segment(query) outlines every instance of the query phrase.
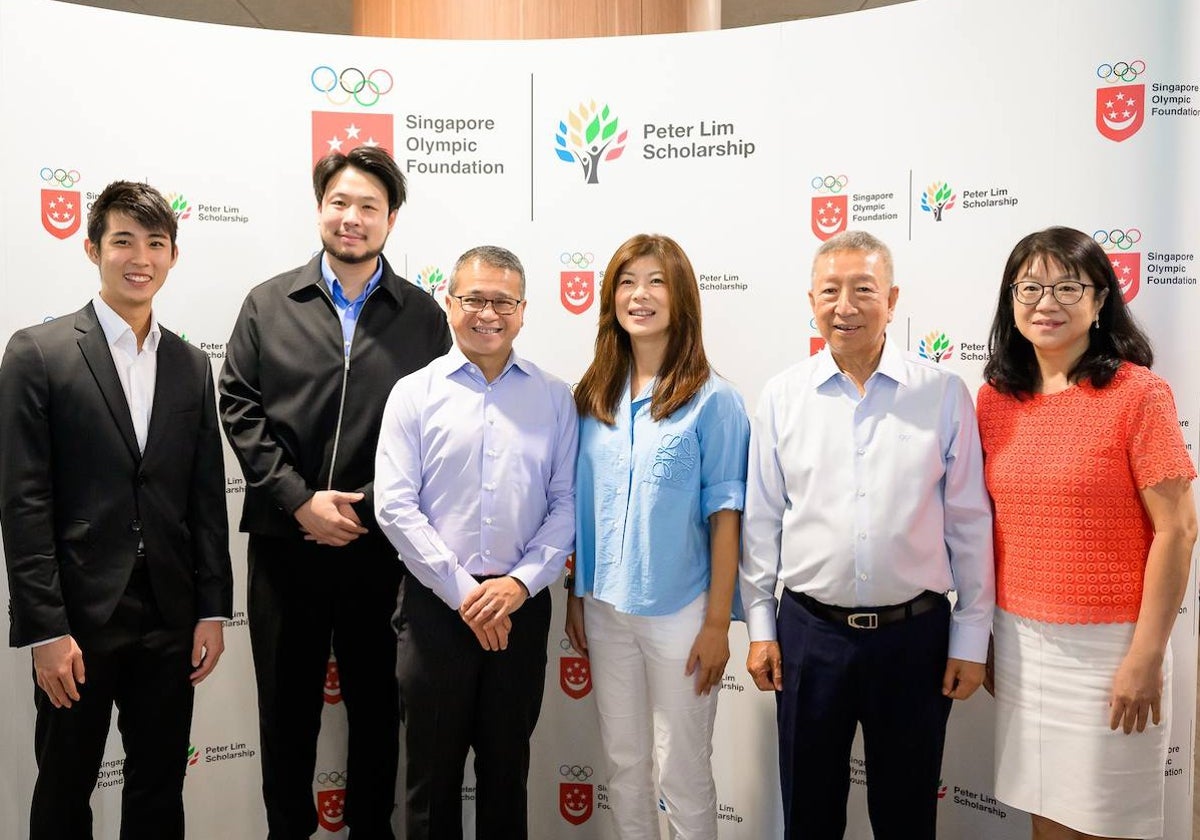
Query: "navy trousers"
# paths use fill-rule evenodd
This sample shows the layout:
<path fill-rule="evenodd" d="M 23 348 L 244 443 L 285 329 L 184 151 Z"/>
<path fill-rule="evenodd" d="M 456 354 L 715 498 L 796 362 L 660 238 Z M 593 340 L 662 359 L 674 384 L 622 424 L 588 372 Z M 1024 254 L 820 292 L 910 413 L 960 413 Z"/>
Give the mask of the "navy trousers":
<path fill-rule="evenodd" d="M 783 689 L 777 696 L 780 770 L 786 840 L 838 840 L 844 836 L 850 779 L 849 756 L 857 725 L 862 725 L 866 766 L 868 810 L 875 840 L 933 840 L 936 830 L 937 796 L 946 725 L 952 701 L 942 695 L 941 686 L 948 656 L 949 602 L 921 615 L 872 630 L 860 630 L 817 617 L 786 593 L 781 602 L 777 624 L 783 662 Z"/>

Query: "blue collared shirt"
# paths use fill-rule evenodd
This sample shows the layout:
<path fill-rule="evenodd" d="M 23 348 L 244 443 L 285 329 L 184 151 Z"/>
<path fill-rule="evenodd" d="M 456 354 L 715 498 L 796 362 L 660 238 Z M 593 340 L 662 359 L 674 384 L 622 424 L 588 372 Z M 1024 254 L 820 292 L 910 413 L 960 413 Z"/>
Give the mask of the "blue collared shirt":
<path fill-rule="evenodd" d="M 341 283 L 333 273 L 328 263 L 328 255 L 323 252 L 321 260 L 321 270 L 340 320 L 343 334 L 345 355 L 349 357 L 356 324 L 366 300 L 378 285 L 382 275 L 382 260 L 377 258 L 377 267 L 361 293 L 354 301 L 349 301 L 346 297 Z"/>
<path fill-rule="evenodd" d="M 478 584 L 474 576 L 510 575 L 520 580 L 532 596 L 557 578 L 574 546 L 574 469 L 577 447 L 577 418 L 569 386 L 513 353 L 500 376 L 491 382 L 456 347 L 421 370 L 402 378 L 393 388 L 385 408 L 376 459 L 375 492 L 377 521 L 412 574 L 455 610 Z"/>
<path fill-rule="evenodd" d="M 711 576 L 709 517 L 719 509 L 741 510 L 744 504 L 749 425 L 742 398 L 729 383 L 713 374 L 691 401 L 666 418 L 655 422 L 650 413 L 654 381 L 632 400 L 627 382 L 611 427 L 590 416 L 581 420 L 577 472 L 577 520 L 576 594 L 590 593 L 622 612 L 639 615 L 667 615 L 678 611 L 708 589 Z"/>
<path fill-rule="evenodd" d="M 984 485 L 982 450 L 970 393 L 960 377 L 939 365 L 901 352 L 889 338 L 861 397 L 854 382 L 840 370 L 827 348 L 768 381 L 753 420 L 740 586 L 751 641 L 776 640 L 777 582 L 831 606 L 862 607 L 901 604 L 927 590 L 958 593 L 951 624 L 949 657 L 984 662 L 995 601 L 991 504 Z"/>

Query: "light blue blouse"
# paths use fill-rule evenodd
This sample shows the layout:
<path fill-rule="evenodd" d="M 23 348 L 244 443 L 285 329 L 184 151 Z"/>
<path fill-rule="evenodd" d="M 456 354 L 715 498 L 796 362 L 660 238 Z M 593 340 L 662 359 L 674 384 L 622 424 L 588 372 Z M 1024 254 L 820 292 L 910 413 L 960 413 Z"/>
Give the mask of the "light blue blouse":
<path fill-rule="evenodd" d="M 667 615 L 678 611 L 708 589 L 710 578 L 709 516 L 720 509 L 743 510 L 745 496 L 749 425 L 742 398 L 729 383 L 712 373 L 702 389 L 685 405 L 664 420 L 653 421 L 650 411 L 654 380 L 633 400 L 627 383 L 615 414 L 615 426 L 609 426 L 590 416 L 580 420 L 576 486 L 577 557 L 575 562 L 576 594 L 590 594 L 624 612 L 637 615 Z"/>

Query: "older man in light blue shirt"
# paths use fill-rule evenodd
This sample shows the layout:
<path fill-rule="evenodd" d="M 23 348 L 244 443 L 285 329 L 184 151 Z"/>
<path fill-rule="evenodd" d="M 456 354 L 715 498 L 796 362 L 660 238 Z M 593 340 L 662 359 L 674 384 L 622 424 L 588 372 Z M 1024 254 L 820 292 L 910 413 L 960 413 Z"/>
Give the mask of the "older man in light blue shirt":
<path fill-rule="evenodd" d="M 577 446 L 577 417 L 568 385 L 511 351 L 524 317 L 524 272 L 518 259 L 505 249 L 488 246 L 469 250 L 456 264 L 446 301 L 457 346 L 448 355 L 396 383 L 385 409 L 376 462 L 375 492 L 377 520 L 410 572 L 402 584 L 395 622 L 399 643 L 397 667 L 406 725 L 407 794 L 406 829 L 409 840 L 461 836 L 461 785 L 468 748 L 476 752 L 476 822 L 493 837 L 527 837 L 526 794 L 530 738 L 540 713 L 551 605 L 547 585 L 558 578 L 574 543 L 574 469 Z"/>
<path fill-rule="evenodd" d="M 752 424 L 741 583 L 751 643 L 747 665 L 759 689 L 777 691 L 781 779 L 786 837 L 838 840 L 845 829 L 849 753 L 857 726 L 862 725 L 868 782 L 868 806 L 875 840 L 933 840 L 936 829 L 937 788 L 950 701 L 970 697 L 983 678 L 994 599 L 990 503 L 983 483 L 982 454 L 971 397 L 962 379 L 939 365 L 903 354 L 885 334 L 898 296 L 888 247 L 867 233 L 851 231 L 829 239 L 814 259 L 810 301 L 827 349 L 781 373 L 766 385 Z M 951 589 L 958 596 L 952 613 L 945 594 Z"/>

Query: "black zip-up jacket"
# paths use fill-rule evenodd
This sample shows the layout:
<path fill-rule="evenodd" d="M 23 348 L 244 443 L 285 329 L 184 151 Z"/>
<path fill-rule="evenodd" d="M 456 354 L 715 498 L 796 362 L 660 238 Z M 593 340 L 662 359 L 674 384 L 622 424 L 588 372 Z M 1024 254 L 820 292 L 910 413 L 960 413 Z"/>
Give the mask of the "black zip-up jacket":
<path fill-rule="evenodd" d="M 240 527 L 245 532 L 270 536 L 300 536 L 299 526 L 292 514 L 318 490 L 331 489 L 364 493 L 363 500 L 353 506 L 367 529 L 379 533 L 374 514 L 373 484 L 374 460 L 385 402 L 396 381 L 447 352 L 452 343 L 445 313 L 430 295 L 395 274 L 385 258 L 380 282 L 365 301 L 356 325 L 350 358 L 345 357 L 341 323 L 321 274 L 320 253 L 307 264 L 274 277 L 251 290 L 244 303 L 226 349 L 226 359 L 219 378 L 219 408 L 224 429 L 243 471 L 247 484 Z"/>

